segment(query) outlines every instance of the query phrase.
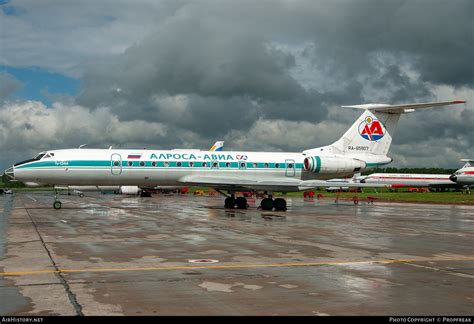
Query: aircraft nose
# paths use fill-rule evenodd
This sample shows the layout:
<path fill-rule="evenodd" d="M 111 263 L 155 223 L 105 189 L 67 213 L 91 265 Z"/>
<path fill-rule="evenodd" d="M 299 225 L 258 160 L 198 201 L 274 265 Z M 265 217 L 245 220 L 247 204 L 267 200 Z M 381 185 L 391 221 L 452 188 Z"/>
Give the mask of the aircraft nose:
<path fill-rule="evenodd" d="M 4 174 L 9 177 L 9 178 L 14 179 L 14 168 L 13 166 L 9 168 L 4 171 Z"/>
<path fill-rule="evenodd" d="M 449 178 L 451 181 L 456 182 L 457 180 L 457 176 L 453 174 L 453 176 L 452 174 Z"/>

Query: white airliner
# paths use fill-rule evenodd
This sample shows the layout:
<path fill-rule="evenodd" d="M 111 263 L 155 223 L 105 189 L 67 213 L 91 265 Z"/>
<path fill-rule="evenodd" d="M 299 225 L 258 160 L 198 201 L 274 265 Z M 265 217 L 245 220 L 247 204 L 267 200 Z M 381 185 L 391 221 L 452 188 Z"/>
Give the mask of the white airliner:
<path fill-rule="evenodd" d="M 453 188 L 460 187 L 456 183 L 450 180 L 450 174 L 410 174 L 388 173 L 373 173 L 360 180 L 361 183 L 374 184 L 390 184 L 392 188 L 417 187 L 446 188 Z"/>
<path fill-rule="evenodd" d="M 460 185 L 465 186 L 469 189 L 472 186 L 474 186 L 474 168 L 471 163 L 474 163 L 474 159 L 462 159 L 461 161 L 467 162 L 461 169 L 457 170 L 454 174 L 450 176 L 450 180 Z"/>
<path fill-rule="evenodd" d="M 56 185 L 54 190 L 67 190 L 69 194 L 73 193 L 77 194 L 83 198 L 85 191 L 99 191 L 104 193 L 108 192 L 119 193 L 125 195 L 137 195 L 141 193 L 142 189 L 138 186 L 102 186 L 104 185 L 88 186 L 83 185 L 79 186 L 66 186 Z M 224 146 L 224 141 L 217 141 L 210 147 L 209 151 L 222 151 Z M 166 190 L 177 190 L 184 187 L 182 186 L 157 186 L 153 189 Z M 25 185 L 31 187 L 38 187 L 42 184 L 32 182 L 25 182 Z M 82 145 L 78 148 L 81 148 L 86 145 Z M 173 150 L 179 150 L 178 148 Z"/>
<path fill-rule="evenodd" d="M 286 202 L 283 198 L 272 199 L 272 192 L 279 191 L 287 192 L 302 191 L 317 187 L 338 186 L 338 184 L 324 182 L 328 179 L 350 177 L 370 167 L 378 167 L 392 162 L 392 158 L 387 156 L 395 129 L 401 114 L 412 112 L 418 109 L 465 103 L 465 101 L 439 102 L 395 105 L 379 104 L 366 104 L 346 107 L 365 110 L 362 114 L 339 140 L 330 145 L 293 153 L 275 152 L 211 152 L 191 150 L 153 150 L 71 149 L 46 151 L 39 154 L 32 159 L 17 163 L 4 173 L 19 180 L 58 185 L 117 185 L 121 186 L 134 185 L 150 187 L 157 186 L 206 186 L 221 190 L 227 190 L 231 195 L 225 199 L 225 206 L 229 208 L 248 208 L 245 197 L 234 198 L 237 191 L 263 191 L 270 195 L 261 201 L 261 208 L 265 210 L 286 210 Z M 352 184 L 346 183 L 340 186 L 373 187 L 373 185 L 356 183 Z M 53 203 L 53 208 L 61 208 L 61 203 L 57 200 Z"/>

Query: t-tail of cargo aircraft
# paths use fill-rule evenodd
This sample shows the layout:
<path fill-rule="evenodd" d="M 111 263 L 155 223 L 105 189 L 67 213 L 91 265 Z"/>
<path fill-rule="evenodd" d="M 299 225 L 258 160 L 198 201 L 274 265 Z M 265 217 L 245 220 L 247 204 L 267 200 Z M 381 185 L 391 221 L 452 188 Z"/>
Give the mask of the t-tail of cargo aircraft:
<path fill-rule="evenodd" d="M 465 103 L 465 101 L 450 101 L 399 105 L 369 104 L 343 107 L 365 110 L 340 139 L 330 145 L 299 152 L 249 152 L 182 150 L 116 150 L 84 149 L 60 150 L 42 152 L 36 158 L 18 163 L 4 173 L 23 181 L 62 185 L 101 185 L 170 186 L 205 186 L 220 190 L 227 190 L 230 194 L 224 205 L 229 208 L 246 208 L 247 204 L 244 197 L 235 198 L 234 193 L 240 191 L 258 191 L 267 192 L 269 197 L 261 201 L 261 209 L 267 209 L 286 210 L 286 200 L 279 198 L 273 200 L 271 193 L 275 191 L 301 191 L 317 187 L 347 186 L 356 187 L 373 187 L 374 185 L 359 183 L 344 183 L 340 184 L 325 181 L 329 179 L 350 177 L 368 168 L 388 164 L 393 160 L 387 155 L 401 114 L 412 112 L 419 109 Z"/>

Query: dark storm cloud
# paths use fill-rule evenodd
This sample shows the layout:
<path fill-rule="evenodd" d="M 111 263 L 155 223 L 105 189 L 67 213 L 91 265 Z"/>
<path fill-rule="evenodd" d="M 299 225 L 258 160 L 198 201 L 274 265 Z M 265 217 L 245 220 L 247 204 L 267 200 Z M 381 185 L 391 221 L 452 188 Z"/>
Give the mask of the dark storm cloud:
<path fill-rule="evenodd" d="M 86 73 L 84 79 L 85 90 L 77 102 L 90 107 L 110 102 L 115 86 L 132 102 L 140 102 L 152 94 L 194 94 L 205 97 L 224 97 L 243 96 L 275 102 L 289 100 L 302 95 L 301 85 L 287 73 L 296 64 L 292 56 L 268 45 L 272 42 L 288 43 L 311 42 L 316 45 L 312 58 L 322 76 L 337 79 L 341 86 L 348 86 L 352 89 L 359 76 L 376 74 L 378 68 L 374 63 L 374 54 L 388 52 L 394 57 L 393 68 L 397 69 L 396 64 L 405 63 L 420 75 L 421 80 L 454 86 L 473 85 L 473 67 L 474 45 L 472 41 L 472 1 L 348 1 L 326 2 L 304 1 L 297 2 L 275 1 L 248 2 L 210 1 L 201 1 L 185 5 L 140 42 L 124 53 L 93 65 Z M 382 78 L 401 88 L 409 82 L 399 78 L 400 73 L 387 73 Z M 402 93 L 391 96 L 400 101 L 419 93 Z M 368 79 L 375 83 L 380 80 Z"/>

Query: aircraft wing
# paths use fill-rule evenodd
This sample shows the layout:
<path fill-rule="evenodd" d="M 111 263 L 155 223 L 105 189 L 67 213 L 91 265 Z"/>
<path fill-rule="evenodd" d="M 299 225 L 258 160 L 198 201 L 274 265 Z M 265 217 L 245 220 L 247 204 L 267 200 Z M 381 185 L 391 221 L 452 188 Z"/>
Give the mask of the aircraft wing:
<path fill-rule="evenodd" d="M 318 187 L 350 187 L 375 188 L 390 187 L 390 185 L 384 184 L 371 184 L 348 182 L 330 182 L 322 180 L 311 180 L 303 181 L 298 179 L 272 180 L 230 177 L 204 176 L 184 176 L 179 180 L 183 185 L 206 186 L 226 190 L 232 190 L 241 191 L 250 190 L 279 191 L 300 191 L 307 190 Z"/>
<path fill-rule="evenodd" d="M 439 102 L 424 103 L 406 104 L 395 105 L 381 104 L 367 104 L 347 106 L 342 106 L 340 107 L 349 108 L 364 109 L 369 110 L 374 112 L 395 113 L 407 113 L 412 112 L 417 109 L 429 108 L 439 106 L 444 106 L 449 105 L 466 103 L 466 101 L 460 100 L 455 101 Z"/>

